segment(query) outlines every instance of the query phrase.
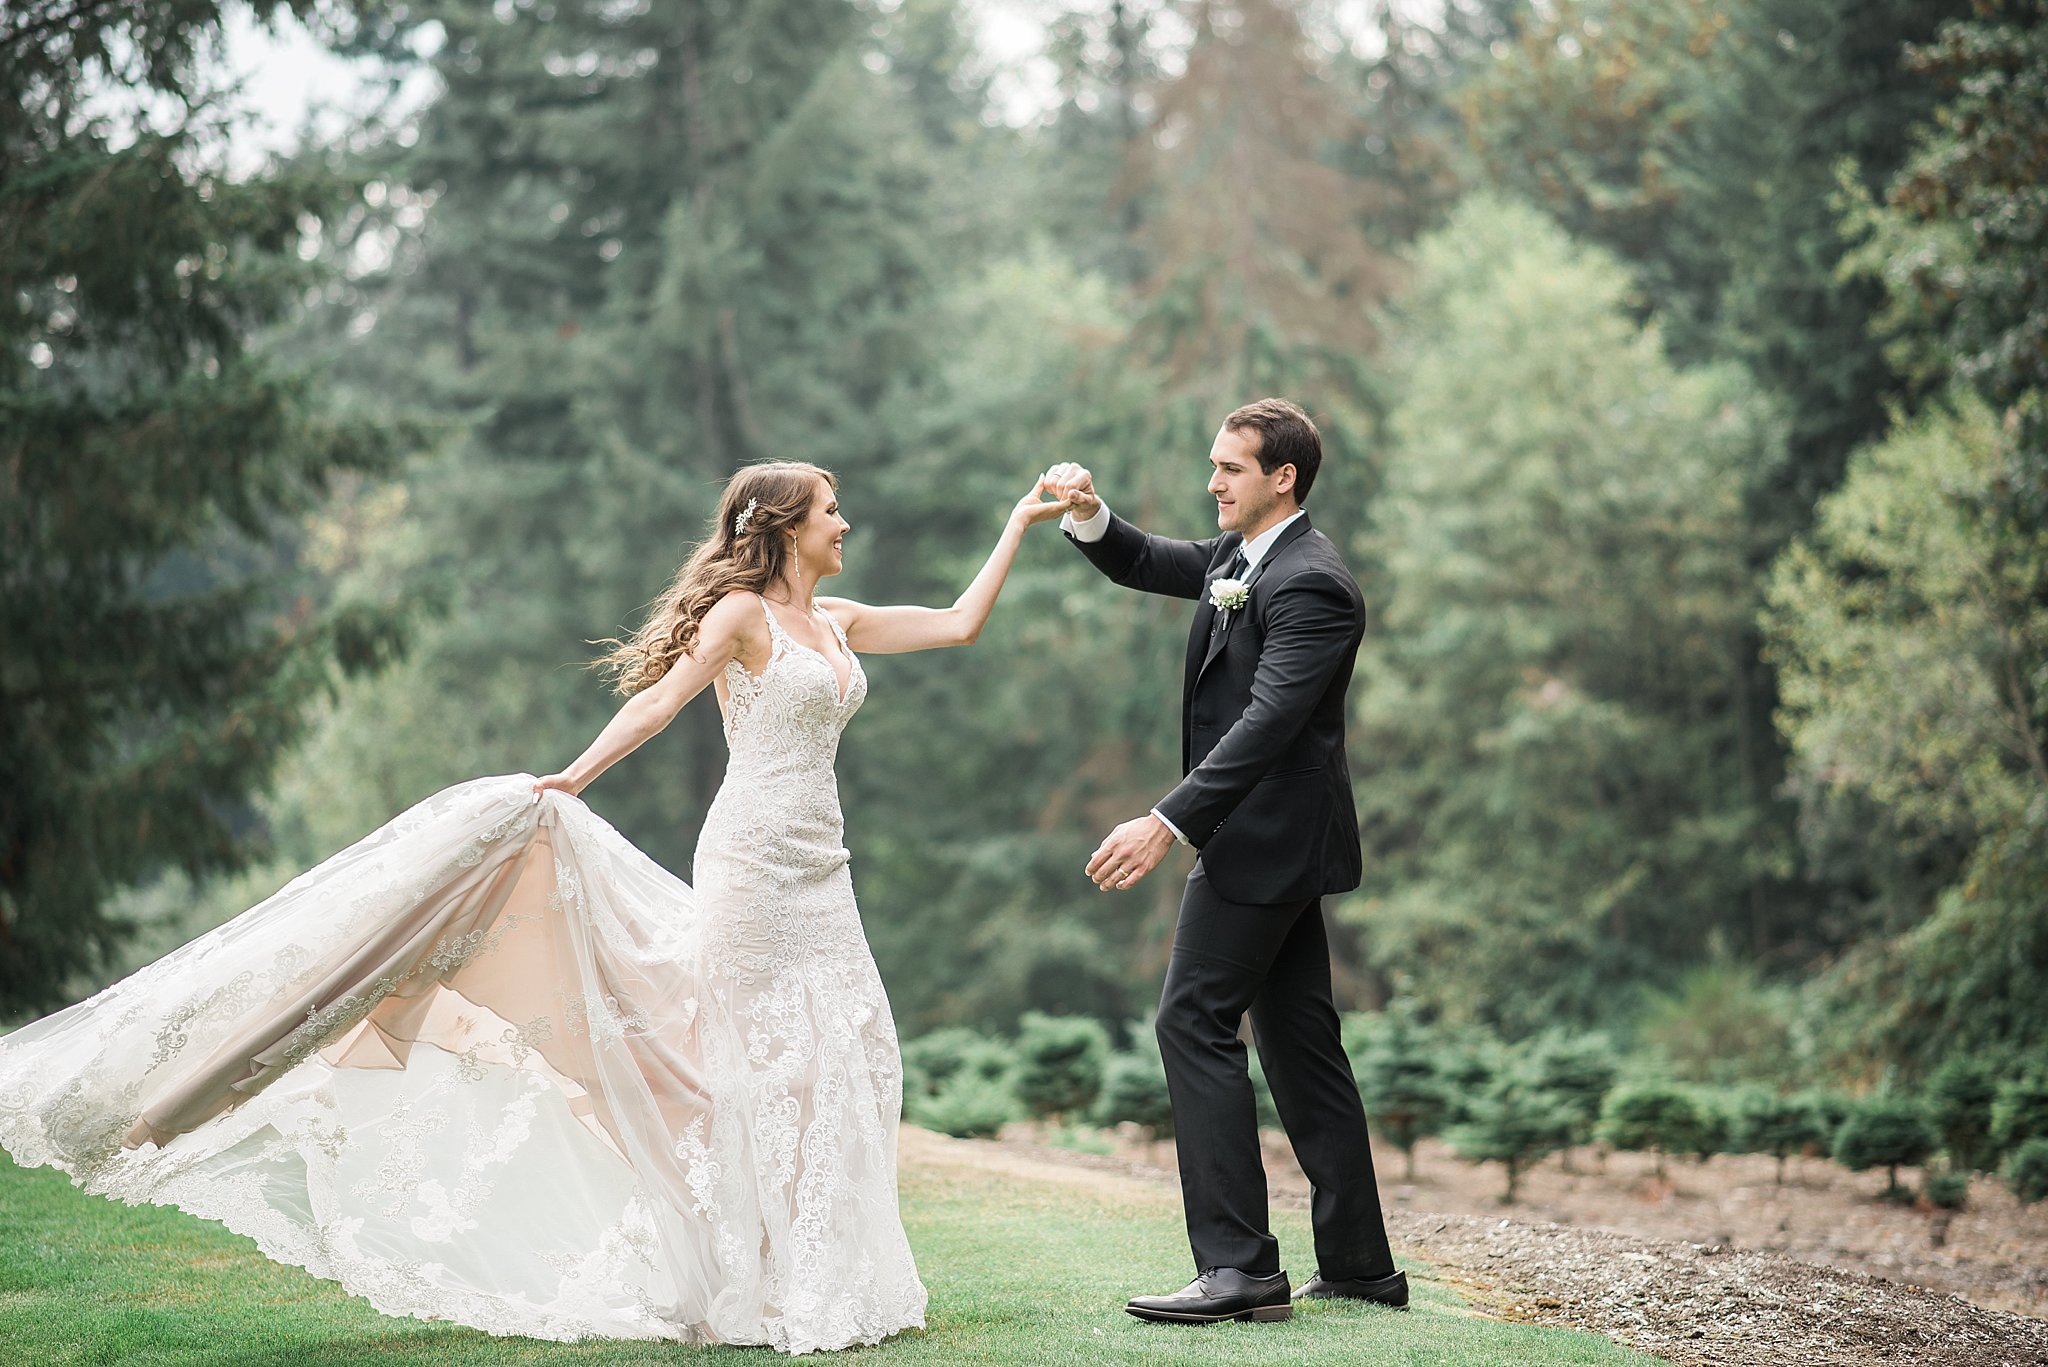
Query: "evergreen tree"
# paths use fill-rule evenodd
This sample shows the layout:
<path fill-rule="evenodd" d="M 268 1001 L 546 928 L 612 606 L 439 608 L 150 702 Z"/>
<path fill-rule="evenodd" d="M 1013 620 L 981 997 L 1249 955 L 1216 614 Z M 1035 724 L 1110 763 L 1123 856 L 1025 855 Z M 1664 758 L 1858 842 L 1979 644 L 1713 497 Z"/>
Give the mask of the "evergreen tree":
<path fill-rule="evenodd" d="M 1764 874 L 1769 822 L 1740 779 L 1740 644 L 1752 609 L 1742 492 L 1771 468 L 1776 450 L 1772 417 L 1737 370 L 1675 371 L 1626 309 L 1630 280 L 1607 255 L 1573 246 L 1551 223 L 1521 204 L 1472 199 L 1420 247 L 1392 354 L 1401 400 L 1389 419 L 1385 490 L 1375 506 L 1372 547 L 1385 606 L 1359 658 L 1358 785 L 1369 882 L 1339 913 L 1369 931 L 1374 964 L 1446 1019 L 1480 1010 L 1511 1036 L 1612 1014 L 1616 980 L 1656 982 L 1705 954 L 1716 933 L 1751 933 L 1747 893 Z"/>
<path fill-rule="evenodd" d="M 1016 1055 L 1008 1046 L 965 1027 L 955 1026 L 938 1029 L 904 1043 L 902 1050 L 907 1092 L 934 1094 L 962 1075 L 973 1075 L 984 1081 L 1006 1084 L 1016 1069 Z"/>
<path fill-rule="evenodd" d="M 1549 209 L 1575 236 L 1610 247 L 1628 263 L 1671 354 L 1682 363 L 1737 361 L 1772 398 L 1785 426 L 1785 458 L 1744 489 L 1751 573 L 1762 576 L 1775 549 L 1805 526 L 1816 499 L 1837 484 L 1854 447 L 1884 433 L 1889 411 L 1925 383 L 1895 374 L 1873 324 L 1884 308 L 1883 291 L 1862 272 L 1842 268 L 1850 246 L 1840 227 L 1843 167 L 1861 194 L 1886 185 L 1910 147 L 1909 130 L 1933 111 L 1938 82 L 1905 61 L 1908 49 L 1969 8 L 1969 0 L 1573 0 L 1535 16 L 1500 64 L 1476 82 L 1468 105 L 1478 150 L 1499 182 Z M 1869 921 L 1837 910 L 1861 902 L 1878 918 L 1893 902 L 1871 897 L 1872 882 L 1914 878 L 1913 861 L 1893 857 L 1882 840 L 1868 840 L 1870 814 L 1844 810 L 1838 823 L 1779 799 L 1786 753 L 1770 722 L 1777 704 L 1776 684 L 1753 630 L 1731 645 L 1738 702 L 1734 778 L 1759 821 L 1750 845 L 1763 852 L 1740 891 L 1751 925 L 1731 942 L 1746 959 L 1782 945 L 1808 955 L 1843 948 L 1871 931 Z"/>
<path fill-rule="evenodd" d="M 918 1097 L 906 1110 L 906 1116 L 911 1122 L 957 1138 L 984 1138 L 997 1136 L 1003 1126 L 1020 1117 L 1017 1098 L 1007 1086 L 970 1072 L 962 1072 L 932 1094 Z"/>
<path fill-rule="evenodd" d="M 1356 1078 L 1364 1106 L 1376 1135 L 1403 1151 L 1405 1182 L 1415 1182 L 1415 1147 L 1420 1140 L 1439 1133 L 1449 1118 L 1451 1106 L 1437 1043 L 1416 1021 L 1412 1012 L 1395 1008 L 1385 1014 L 1384 1025 L 1355 1061 Z"/>
<path fill-rule="evenodd" d="M 1666 1084 L 1648 1083 L 1623 1086 L 1612 1091 L 1604 1104 L 1601 1125 L 1602 1138 L 1619 1150 L 1654 1152 L 1656 1177 L 1666 1177 L 1665 1159 L 1668 1154 L 1689 1152 L 1697 1146 L 1702 1128 L 1701 1110 L 1693 1096 L 1684 1090 Z"/>
<path fill-rule="evenodd" d="M 2003 1171 L 2016 1198 L 2024 1205 L 2032 1205 L 2048 1197 L 2048 1138 L 2035 1138 L 2024 1143 L 2009 1156 Z"/>
<path fill-rule="evenodd" d="M 1027 1012 L 1021 1020 L 1017 1046 L 1019 1065 L 1015 1083 L 1016 1095 L 1036 1115 L 1056 1119 L 1088 1110 L 1100 1095 L 1111 1048 L 1107 1032 L 1097 1021 L 1083 1017 L 1056 1017 L 1038 1012 Z"/>
<path fill-rule="evenodd" d="M 342 411 L 313 376 L 273 361 L 256 342 L 318 279 L 303 250 L 346 199 L 345 183 L 318 173 L 269 169 L 238 180 L 225 169 L 223 108 L 206 72 L 229 7 L 213 3 L 44 4 L 12 8 L 0 20 L 0 288 L 11 302 L 0 356 L 0 674 L 0 764 L 10 779 L 0 805 L 0 1015 L 60 1005 L 102 969 L 129 927 L 107 909 L 114 892 L 171 867 L 198 874 L 239 868 L 256 848 L 248 804 L 340 671 L 368 671 L 389 659 L 401 640 L 398 604 L 334 599 L 297 573 L 297 536 L 337 481 L 393 469 L 407 439 L 401 431 Z"/>
<path fill-rule="evenodd" d="M 1944 19 L 1967 13 L 1969 0 L 1649 0 L 1577 0 L 1532 21 L 1505 61 L 1477 84 L 1469 106 L 1483 155 L 1496 176 L 1545 205 L 1572 231 L 1612 248 L 1633 266 L 1676 356 L 1691 363 L 1710 357 L 1738 358 L 1784 403 L 1791 457 L 1756 494 L 1755 508 L 1782 536 L 1798 530 L 1814 500 L 1837 482 L 1851 448 L 1882 431 L 1894 381 L 1870 324 L 1883 302 L 1870 282 L 1836 270 L 1847 248 L 1838 229 L 1838 171 L 1846 159 L 1863 185 L 1881 187 L 1899 168 L 1912 126 L 1932 113 L 1938 85 L 1904 60 L 1909 45 L 1931 39 Z"/>
<path fill-rule="evenodd" d="M 1787 1158 L 1813 1147 L 1827 1147 L 1830 1138 L 1823 1119 L 1811 1104 L 1801 1098 L 1778 1096 L 1768 1092 L 1756 1091 L 1747 1095 L 1738 1107 L 1733 1135 L 1735 1145 L 1742 1152 L 1769 1154 L 1777 1160 L 1776 1183 L 1783 1185 Z"/>
<path fill-rule="evenodd" d="M 1106 1068 L 1100 1110 L 1106 1123 L 1130 1122 L 1143 1128 L 1149 1141 L 1173 1136 L 1174 1130 L 1170 1097 L 1152 1020 L 1131 1023 L 1131 1049 L 1112 1055 Z"/>
<path fill-rule="evenodd" d="M 1718 1153 L 1728 1152 L 1735 1135 L 1736 1117 L 1724 1094 L 1712 1089 L 1695 1090 L 1694 1099 L 1698 1120 L 1689 1150 L 1696 1161 L 1703 1164 Z"/>
<path fill-rule="evenodd" d="M 1570 1135 L 1562 1150 L 1562 1163 L 1569 1172 L 1571 1146 L 1592 1141 L 1606 1096 L 1613 1087 L 1619 1072 L 1619 1059 L 1609 1039 L 1599 1034 L 1578 1035 L 1554 1031 L 1538 1038 L 1530 1051 L 1531 1075 L 1535 1085 L 1557 1100 L 1570 1124 Z"/>
<path fill-rule="evenodd" d="M 1897 908 L 1833 979 L 1844 1052 L 1862 1048 L 1873 1014 L 1883 1021 L 1883 1055 L 1924 1066 L 1963 1050 L 1989 1061 L 2030 1059 L 2042 1048 L 2048 926 L 2039 892 L 2048 875 L 2042 794 L 2048 782 L 2048 642 L 2042 608 L 2048 601 L 2048 348 L 2048 215 L 2039 186 L 2048 155 L 2048 10 L 2036 0 L 1986 0 L 1910 51 L 1907 66 L 1941 90 L 1944 106 L 1922 127 L 1880 210 L 1867 206 L 1853 218 L 1863 237 L 1851 262 L 1890 291 L 1885 327 L 1897 365 L 1939 396 L 1900 440 L 1868 455 L 1857 510 L 1839 509 L 1828 579 L 1795 556 L 1780 566 L 1781 583 L 1792 566 L 1828 591 L 1791 652 L 1804 692 L 1787 711 L 1812 830 L 1865 829 L 1873 807 L 1895 828 L 1870 843 L 1908 858 L 1873 859 L 1870 900 Z M 1885 727 L 1846 770 L 1817 769 L 1821 749 L 1844 750 L 1879 688 L 1894 692 Z M 1904 983 L 1888 1013 L 1871 1011 L 1872 988 Z M 1892 525 L 1863 525 L 1869 511 L 1897 507 Z M 1857 554 L 1844 554 L 1852 540 L 1869 548 L 1879 575 Z"/>
<path fill-rule="evenodd" d="M 2037 1074 L 2008 1080 L 1999 1086 L 1992 1113 L 1991 1142 L 1999 1154 L 2009 1153 L 2034 1140 L 2048 1139 L 2048 1076 Z"/>
<path fill-rule="evenodd" d="M 1996 1077 L 1989 1067 L 1977 1059 L 1960 1057 L 1949 1060 L 1929 1078 L 1927 1096 L 1949 1163 L 1967 1172 L 1993 1170 L 1997 1157 L 1992 1138 L 1994 1108 L 1998 1090 Z"/>
<path fill-rule="evenodd" d="M 1907 367 L 1934 381 L 1952 376 L 2013 417 L 2017 429 L 2010 455 L 2014 478 L 2006 493 L 2015 531 L 2048 523 L 2048 206 L 2039 190 L 2048 163 L 2048 7 L 2039 0 L 1978 0 L 1969 16 L 1952 18 L 1933 40 L 1910 48 L 1906 65 L 1914 74 L 1935 81 L 1944 101 L 1937 118 L 1923 123 L 1913 154 L 1888 187 L 1888 212 L 1863 220 L 1873 237 L 1856 261 L 1885 279 L 1893 306 L 1886 320 Z"/>
<path fill-rule="evenodd" d="M 1842 794 L 1857 796 L 1893 815 L 1892 827 L 1949 885 L 1900 934 L 1872 937 L 1830 971 L 1825 991 L 1842 1026 L 1838 1052 L 1866 1058 L 1874 1042 L 1881 1058 L 1924 1067 L 1964 1049 L 1992 1062 L 2033 1058 L 2048 1044 L 2048 922 L 2041 913 L 2041 815 L 2048 790 L 2048 729 L 2022 667 L 2027 659 L 2048 658 L 2048 609 L 2031 591 L 2036 569 L 2003 553 L 1985 518 L 2001 469 L 2001 425 L 1981 403 L 1962 400 L 1952 411 L 1935 407 L 1856 457 L 1844 486 L 1823 504 L 1811 534 L 1788 550 L 1773 573 L 1766 622 L 1785 697 L 1780 722 L 1795 751 L 1793 781 L 1806 804 L 1824 810 Z"/>
<path fill-rule="evenodd" d="M 720 482 L 743 462 L 809 458 L 843 474 L 862 534 L 877 496 L 863 477 L 900 455 L 877 415 L 893 386 L 914 384 L 922 366 L 921 315 L 933 262 L 922 197 L 930 172 L 909 98 L 873 57 L 879 40 L 853 4 L 665 5 L 629 14 L 595 1 L 535 9 L 447 1 L 404 9 L 404 24 L 446 31 L 428 60 L 441 94 L 362 158 L 372 192 L 336 250 L 389 264 L 351 280 L 350 311 L 368 324 L 332 341 L 332 368 L 351 386 L 448 428 L 448 453 L 409 480 L 407 513 L 372 550 L 377 573 L 438 587 L 453 609 L 404 670 L 347 696 L 326 729 L 353 739 L 348 762 L 284 816 L 328 846 L 438 786 L 478 772 L 550 769 L 583 745 L 618 703 L 577 667 L 651 599 L 702 531 Z M 589 795 L 612 822 L 667 866 L 687 871 L 694 833 L 722 775 L 724 745 L 710 698 L 693 703 L 622 780 Z M 889 556 L 860 557 L 842 592 L 886 594 Z M 403 52 L 406 28 L 362 37 Z M 877 927 L 885 959 L 895 936 Z"/>
<path fill-rule="evenodd" d="M 1834 1158 L 1846 1167 L 1858 1172 L 1882 1165 L 1888 1171 L 1887 1199 L 1902 1199 L 1907 1193 L 1898 1180 L 1898 1167 L 1920 1164 L 1933 1153 L 1940 1140 L 1919 1104 L 1897 1099 L 1877 1099 L 1858 1109 L 1843 1126 L 1834 1142 Z"/>
<path fill-rule="evenodd" d="M 1470 1118 L 1451 1130 L 1450 1141 L 1459 1154 L 1474 1161 L 1497 1161 L 1503 1163 L 1508 1183 L 1501 1202 L 1513 1203 L 1517 1197 L 1520 1178 L 1530 1165 L 1571 1142 L 1573 1123 L 1567 1104 L 1538 1085 L 1523 1060 L 1517 1060 L 1501 1070 L 1471 1104 Z"/>

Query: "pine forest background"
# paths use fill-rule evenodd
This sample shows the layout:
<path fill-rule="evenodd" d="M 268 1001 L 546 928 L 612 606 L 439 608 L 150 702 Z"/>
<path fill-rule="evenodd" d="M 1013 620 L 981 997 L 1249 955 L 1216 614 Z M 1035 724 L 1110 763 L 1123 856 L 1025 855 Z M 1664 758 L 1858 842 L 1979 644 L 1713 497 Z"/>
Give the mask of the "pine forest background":
<path fill-rule="evenodd" d="M 840 592 L 871 601 L 950 602 L 1032 476 L 1057 459 L 1089 464 L 1112 505 L 1156 531 L 1205 534 L 1205 451 L 1222 413 L 1259 394 L 1296 397 L 1323 425 L 1328 460 L 1309 509 L 1348 554 L 1373 607 L 1355 687 L 1352 761 L 1368 844 L 1366 885 L 1332 903 L 1342 1004 L 1518 1038 L 1596 1028 L 1687 1078 L 1868 1089 L 1966 1055 L 2010 1072 L 2048 1052 L 2048 20 L 2041 0 L 1021 0 L 1058 78 L 1023 120 L 978 37 L 987 6 L 938 0 L 301 0 L 269 6 L 433 92 L 251 173 L 226 170 L 236 97 L 215 79 L 219 2 L 42 0 L 0 15 L 0 530 L 0 1015 L 17 1021 L 75 999 L 222 920 L 446 783 L 567 763 L 616 705 L 581 666 L 662 587 L 738 464 L 791 457 L 835 469 L 853 531 Z M 1146 1011 L 1167 955 L 1181 867 L 1105 898 L 1080 873 L 1097 840 L 1171 786 L 1184 605 L 1116 591 L 1048 531 L 1034 534 L 988 630 L 971 650 L 867 660 L 874 691 L 842 749 L 842 789 L 868 932 L 906 1038 L 954 1024 L 1008 1033 L 1026 1011 L 1095 1017 L 1119 1033 Z M 639 847 L 684 874 L 722 762 L 717 711 L 704 699 L 586 796 Z"/>

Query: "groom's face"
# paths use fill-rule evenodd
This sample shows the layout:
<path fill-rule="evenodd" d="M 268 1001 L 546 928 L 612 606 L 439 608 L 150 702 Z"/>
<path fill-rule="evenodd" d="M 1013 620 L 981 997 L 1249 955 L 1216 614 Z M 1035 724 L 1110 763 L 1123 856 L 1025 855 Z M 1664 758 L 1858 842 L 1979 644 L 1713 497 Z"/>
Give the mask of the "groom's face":
<path fill-rule="evenodd" d="M 1250 539 L 1294 510 L 1291 494 L 1295 470 L 1291 464 L 1281 466 L 1269 475 L 1262 469 L 1258 457 L 1261 435 L 1255 428 L 1223 429 L 1218 432 L 1209 455 L 1213 473 L 1207 489 L 1217 500 L 1219 529 L 1237 532 Z"/>

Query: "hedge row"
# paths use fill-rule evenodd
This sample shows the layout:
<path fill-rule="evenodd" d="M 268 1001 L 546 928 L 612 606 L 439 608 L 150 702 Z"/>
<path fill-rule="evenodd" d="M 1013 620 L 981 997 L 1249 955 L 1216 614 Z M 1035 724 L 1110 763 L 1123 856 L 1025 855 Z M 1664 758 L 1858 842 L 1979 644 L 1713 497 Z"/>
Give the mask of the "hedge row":
<path fill-rule="evenodd" d="M 1449 1035 L 1392 1012 L 1345 1019 L 1345 1042 L 1374 1133 L 1402 1150 L 1411 1181 L 1416 1143 L 1441 1135 L 1466 1159 L 1502 1163 L 1510 1202 L 1527 1167 L 1545 1157 L 1590 1144 L 1654 1155 L 1660 1177 L 1669 1158 L 1753 1152 L 1775 1156 L 1781 1183 L 1789 1157 L 1827 1155 L 1852 1170 L 1886 1169 L 1889 1199 L 1912 1195 L 1897 1179 L 1900 1167 L 1921 1167 L 1923 1193 L 1938 1206 L 1961 1205 L 1971 1172 L 2000 1171 L 2024 1203 L 2048 1197 L 2048 1077 L 1998 1078 L 1969 1059 L 1948 1064 L 1916 1095 L 1891 1094 L 1858 1101 L 1827 1091 L 1784 1096 L 1764 1090 L 1692 1087 L 1653 1078 L 1625 1078 L 1622 1058 L 1603 1036 L 1554 1033 L 1516 1046 L 1473 1034 Z M 1013 1042 L 956 1027 L 934 1032 L 906 1044 L 904 1114 L 912 1122 L 956 1136 L 992 1136 L 1007 1122 L 1034 1116 L 1059 1123 L 1136 1124 L 1156 1138 L 1173 1133 L 1166 1083 L 1149 1022 L 1132 1025 L 1128 1050 L 1115 1050 L 1107 1030 L 1094 1019 L 1027 1013 Z M 1278 1124 L 1254 1054 L 1252 1074 L 1263 1124 Z"/>

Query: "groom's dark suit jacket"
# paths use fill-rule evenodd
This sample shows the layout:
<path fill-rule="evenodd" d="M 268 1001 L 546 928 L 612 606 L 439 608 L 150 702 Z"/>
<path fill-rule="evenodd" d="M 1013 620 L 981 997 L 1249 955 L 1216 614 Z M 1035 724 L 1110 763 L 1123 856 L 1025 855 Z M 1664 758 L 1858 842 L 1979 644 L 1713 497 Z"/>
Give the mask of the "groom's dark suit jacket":
<path fill-rule="evenodd" d="M 1234 532 L 1204 541 L 1181 541 L 1144 533 L 1112 513 L 1109 529 L 1099 541 L 1075 545 L 1120 586 L 1199 600 L 1188 647 L 1182 698 L 1183 781 L 1155 806 L 1200 851 L 1203 870 L 1218 893 L 1233 902 L 1257 904 L 1296 902 L 1357 887 L 1362 875 L 1359 832 L 1344 744 L 1345 697 L 1365 624 L 1364 598 L 1333 544 L 1301 517 L 1288 526 L 1252 572 L 1249 602 L 1218 621 L 1207 586 L 1224 573 L 1243 538 Z"/>

